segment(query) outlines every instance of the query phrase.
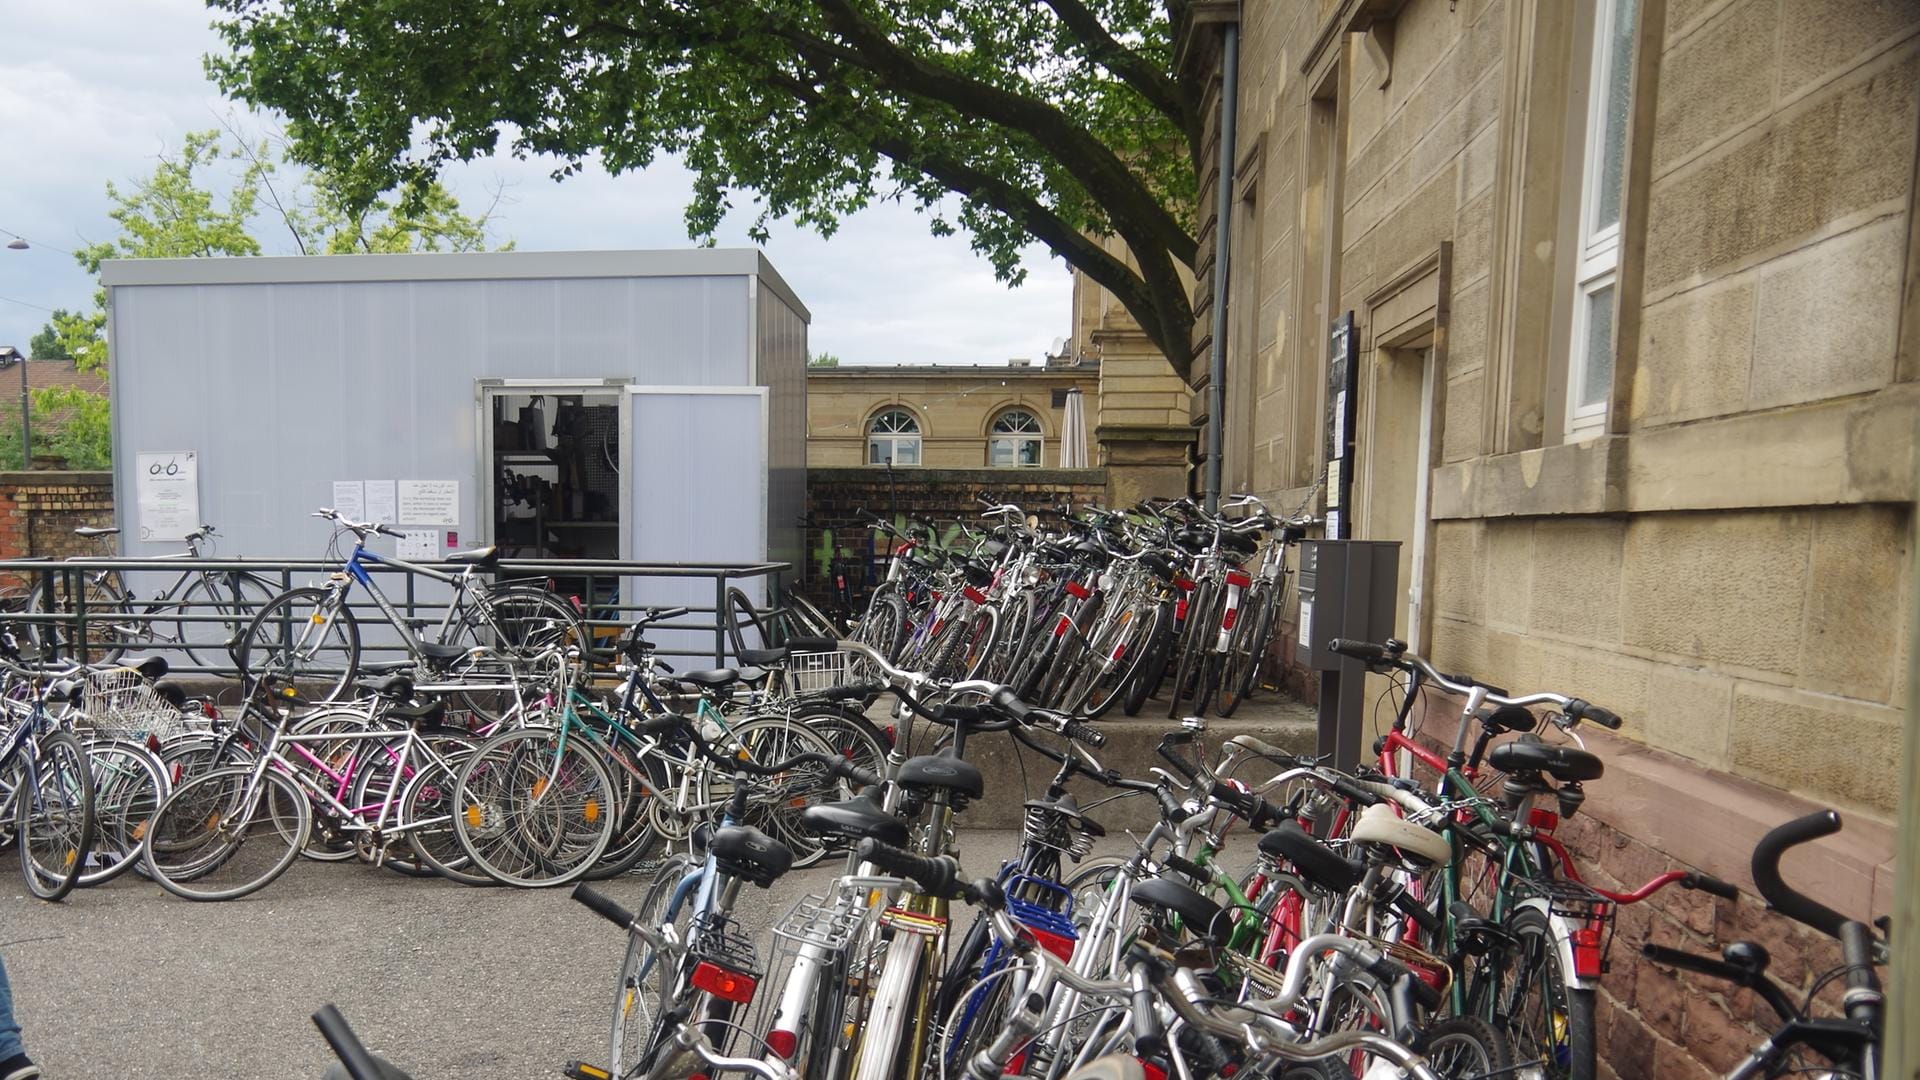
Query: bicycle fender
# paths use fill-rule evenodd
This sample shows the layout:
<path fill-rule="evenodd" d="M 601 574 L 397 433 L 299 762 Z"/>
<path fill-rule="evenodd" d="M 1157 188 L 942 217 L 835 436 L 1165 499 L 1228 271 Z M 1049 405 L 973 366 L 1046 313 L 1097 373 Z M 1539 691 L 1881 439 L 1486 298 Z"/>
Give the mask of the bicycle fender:
<path fill-rule="evenodd" d="M 1594 990 L 1599 986 L 1599 979 L 1595 977 L 1581 977 L 1574 973 L 1577 971 L 1571 932 L 1576 928 L 1572 921 L 1553 913 L 1547 900 L 1540 897 L 1532 897 L 1520 902 L 1514 909 L 1533 908 L 1539 911 L 1548 921 L 1559 956 L 1565 984 L 1570 989 Z"/>

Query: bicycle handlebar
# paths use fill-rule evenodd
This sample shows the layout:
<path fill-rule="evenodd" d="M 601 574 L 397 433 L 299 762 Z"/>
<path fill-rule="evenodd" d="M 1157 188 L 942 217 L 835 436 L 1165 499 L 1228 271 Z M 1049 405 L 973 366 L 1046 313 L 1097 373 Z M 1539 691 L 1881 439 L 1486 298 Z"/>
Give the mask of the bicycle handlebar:
<path fill-rule="evenodd" d="M 1621 718 L 1612 711 L 1579 698 L 1548 692 L 1540 692 L 1516 696 L 1464 675 L 1448 675 L 1437 670 L 1424 658 L 1405 650 L 1398 642 L 1382 644 L 1351 639 L 1334 638 L 1328 641 L 1327 650 L 1364 662 L 1370 666 L 1389 666 L 1419 674 L 1448 692 L 1465 695 L 1480 691 L 1483 701 L 1499 706 L 1515 706 L 1527 708 L 1539 705 L 1553 706 L 1570 722 L 1562 726 L 1570 728 L 1585 720 L 1616 730 L 1623 724 Z"/>
<path fill-rule="evenodd" d="M 1781 876 L 1779 866 L 1782 856 L 1791 848 L 1839 832 L 1843 826 L 1839 814 L 1832 810 L 1823 810 L 1787 822 L 1769 831 L 1757 844 L 1752 855 L 1751 872 L 1757 888 L 1770 907 L 1792 919 L 1836 938 L 1840 937 L 1842 925 L 1850 921 L 1846 917 L 1790 887 Z"/>
<path fill-rule="evenodd" d="M 383 1065 L 366 1048 L 335 1005 L 327 1004 L 312 1015 L 312 1020 L 353 1080 L 408 1080 L 407 1074 L 397 1069 Z"/>

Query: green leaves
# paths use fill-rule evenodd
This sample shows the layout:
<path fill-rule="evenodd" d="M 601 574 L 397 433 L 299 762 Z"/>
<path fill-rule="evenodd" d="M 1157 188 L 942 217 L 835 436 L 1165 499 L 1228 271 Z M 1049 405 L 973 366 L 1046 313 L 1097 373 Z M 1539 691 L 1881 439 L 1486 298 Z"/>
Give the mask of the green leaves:
<path fill-rule="evenodd" d="M 710 242 L 731 211 L 747 213 L 749 235 L 764 239 L 769 222 L 785 218 L 829 236 L 845 216 L 879 200 L 905 200 L 925 210 L 935 234 L 962 228 L 1003 281 L 1021 282 L 1020 249 L 1036 237 L 1112 291 L 1184 371 L 1193 317 L 1177 266 L 1192 267 L 1198 88 L 1183 84 L 1172 68 L 1173 18 L 1154 0 L 496 0 L 474 5 L 430 0 L 209 0 L 228 51 L 206 61 L 211 75 L 230 95 L 286 113 L 295 156 L 334 180 L 343 213 L 374 206 L 394 191 L 407 213 L 427 205 L 431 183 L 445 163 L 487 155 L 503 144 L 516 155 L 550 155 L 561 178 L 595 159 L 614 174 L 645 167 L 661 152 L 680 155 L 697 176 L 686 218 L 690 236 Z M 1123 239 L 1131 260 L 1112 256 L 1095 238 Z"/>

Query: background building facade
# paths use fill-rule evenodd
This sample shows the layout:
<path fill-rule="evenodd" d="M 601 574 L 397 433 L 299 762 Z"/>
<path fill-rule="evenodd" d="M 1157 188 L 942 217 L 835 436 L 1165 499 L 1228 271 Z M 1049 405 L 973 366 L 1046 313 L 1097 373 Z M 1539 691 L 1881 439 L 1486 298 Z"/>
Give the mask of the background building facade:
<path fill-rule="evenodd" d="M 808 465 L 815 468 L 894 464 L 898 468 L 1059 467 L 1068 390 L 1080 389 L 1089 423 L 1100 401 L 1101 371 L 1099 364 L 1053 363 L 1044 365 L 914 366 L 846 366 L 809 368 L 807 376 L 808 420 Z M 1083 463 L 1099 464 L 1098 451 L 1087 438 Z"/>

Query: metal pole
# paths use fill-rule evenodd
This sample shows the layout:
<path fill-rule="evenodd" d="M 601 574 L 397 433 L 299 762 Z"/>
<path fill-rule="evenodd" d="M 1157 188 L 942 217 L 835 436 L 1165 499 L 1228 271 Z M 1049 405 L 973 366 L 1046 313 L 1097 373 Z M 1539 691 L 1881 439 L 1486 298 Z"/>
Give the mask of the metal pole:
<path fill-rule="evenodd" d="M 29 388 L 26 357 L 22 356 L 19 361 L 20 375 L 20 394 L 23 459 L 21 469 L 32 469 Z"/>
<path fill-rule="evenodd" d="M 1206 477 L 1205 506 L 1209 512 L 1217 511 L 1222 487 L 1222 462 L 1224 443 L 1224 395 L 1232 199 L 1234 184 L 1238 68 L 1237 51 L 1237 24 L 1227 24 L 1222 31 L 1222 77 L 1216 206 L 1215 247 L 1208 398 L 1208 460 Z"/>

